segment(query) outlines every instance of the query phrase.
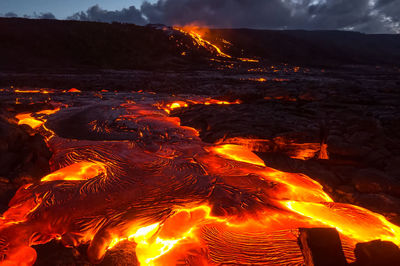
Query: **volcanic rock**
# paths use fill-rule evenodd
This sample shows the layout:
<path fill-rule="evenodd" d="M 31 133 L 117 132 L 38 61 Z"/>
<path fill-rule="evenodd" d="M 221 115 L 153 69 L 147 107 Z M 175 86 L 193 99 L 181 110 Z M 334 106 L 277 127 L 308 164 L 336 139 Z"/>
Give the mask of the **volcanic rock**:
<path fill-rule="evenodd" d="M 136 246 L 137 245 L 133 242 L 128 241 L 124 241 L 118 244 L 106 253 L 104 260 L 101 262 L 99 266 L 119 265 L 132 266 L 138 266 L 139 264 L 138 260 L 137 259 L 135 250 Z"/>
<path fill-rule="evenodd" d="M 378 240 L 373 241 L 364 243 L 359 243 L 357 244 L 354 252 L 356 257 L 356 262 L 353 264 L 359 266 L 386 266 L 400 265 L 400 250 L 398 246 L 391 242 Z"/>
<path fill-rule="evenodd" d="M 23 130 L 23 127 L 10 123 L 4 118 L 0 118 L 0 204 L 0 209 L 3 210 L 7 207 L 8 202 L 17 189 L 22 185 L 34 182 L 38 180 L 49 172 L 49 162 L 51 154 L 42 136 L 38 134 L 32 136 Z"/>
<path fill-rule="evenodd" d="M 366 169 L 362 169 L 355 173 L 352 179 L 352 183 L 357 190 L 362 193 L 386 193 L 398 197 L 400 196 L 400 181 L 393 178 L 388 175 L 382 171 L 371 168 Z"/>
<path fill-rule="evenodd" d="M 52 241 L 46 244 L 36 246 L 35 249 L 37 253 L 37 259 L 34 266 L 43 266 L 52 265 L 63 266 L 72 265 L 89 266 L 91 263 L 87 262 L 77 249 L 64 247 L 59 241 Z"/>
<path fill-rule="evenodd" d="M 83 266 L 89 266 L 93 265 L 88 260 L 86 253 L 87 245 L 84 245 L 78 248 L 71 248 L 65 247 L 60 241 L 52 241 L 46 244 L 35 246 L 35 249 L 37 253 L 37 261 L 35 262 L 35 266 L 45 266 L 49 265 L 66 266 L 76 265 Z M 133 266 L 139 265 L 137 260 L 135 251 L 136 245 L 134 242 L 126 241 L 122 241 L 106 253 L 103 261 L 98 264 L 100 266 L 112 266 L 116 265 Z"/>
<path fill-rule="evenodd" d="M 300 234 L 298 238 L 298 242 L 304 257 L 305 263 L 306 266 L 327 266 L 331 265 L 334 266 L 347 265 L 346 259 L 343 252 L 342 247 L 341 241 L 338 232 L 333 228 L 300 228 L 299 231 Z"/>
<path fill-rule="evenodd" d="M 383 213 L 389 213 L 393 212 L 398 213 L 400 212 L 400 199 L 391 196 L 386 194 L 381 193 L 379 194 L 359 194 L 355 196 L 355 200 L 354 202 L 355 204 L 369 209 L 373 211 L 377 211 Z"/>

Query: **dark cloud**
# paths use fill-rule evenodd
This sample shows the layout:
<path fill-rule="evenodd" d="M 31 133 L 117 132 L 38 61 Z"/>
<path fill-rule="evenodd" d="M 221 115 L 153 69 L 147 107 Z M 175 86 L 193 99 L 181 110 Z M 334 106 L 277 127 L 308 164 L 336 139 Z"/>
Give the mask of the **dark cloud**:
<path fill-rule="evenodd" d="M 38 13 L 40 14 L 34 13 L 34 16 L 33 14 L 32 18 L 43 19 L 56 19 L 56 18 L 52 13 L 48 12 L 44 13 Z"/>
<path fill-rule="evenodd" d="M 15 13 L 13 12 L 9 12 L 5 14 L 4 13 L 4 17 L 11 17 L 9 18 L 13 17 L 17 17 L 19 16 Z"/>
<path fill-rule="evenodd" d="M 288 22 L 291 12 L 288 6 L 280 0 L 221 0 L 217 1 L 213 0 L 168 0 L 166 1 L 159 1 L 155 4 L 151 4 L 147 2 L 143 3 L 141 10 L 150 22 L 155 23 L 162 23 L 170 25 L 175 24 L 186 24 L 194 22 L 198 22 L 217 27 L 250 27 L 254 28 L 269 27 L 280 27 Z"/>
<path fill-rule="evenodd" d="M 309 6 L 309 15 L 313 18 L 310 22 L 310 26 L 314 28 L 329 29 L 339 29 L 349 27 L 353 27 L 362 23 L 370 20 L 369 15 L 369 11 L 370 9 L 368 0 L 329 0 L 331 1 L 322 2 L 318 4 L 312 5 Z"/>
<path fill-rule="evenodd" d="M 271 0 L 160 0 L 153 4 L 146 2 L 142 5 L 141 10 L 145 17 L 152 23 L 161 23 L 169 25 L 199 22 L 209 26 L 220 27 L 239 27 L 283 29 L 322 29 L 357 30 L 374 33 L 396 32 L 400 30 L 399 24 L 394 23 L 399 21 L 400 11 L 400 0 L 394 0 Z"/>
<path fill-rule="evenodd" d="M 33 15 L 26 15 L 20 16 L 24 18 L 43 19 L 55 19 L 57 18 L 53 14 L 49 12 L 43 13 L 38 13 L 34 12 Z M 9 12 L 3 15 L 5 17 L 14 18 L 21 17 L 16 14 L 17 13 L 11 12 Z"/>
<path fill-rule="evenodd" d="M 131 23 L 141 25 L 147 24 L 147 21 L 142 17 L 142 13 L 134 6 L 117 11 L 108 11 L 101 8 L 97 5 L 95 5 L 87 10 L 86 12 L 80 12 L 76 13 L 66 19 L 75 20 L 93 21 L 102 22 L 114 22 Z"/>
<path fill-rule="evenodd" d="M 86 11 L 73 14 L 67 19 L 91 21 L 132 23 L 142 25 L 149 23 L 159 23 L 169 25 L 184 25 L 194 23 L 205 26 L 218 27 L 272 29 L 351 30 L 369 33 L 400 33 L 400 0 L 159 0 L 154 3 L 144 2 L 139 10 L 134 6 L 120 10 L 114 11 L 105 10 L 97 5 L 90 8 Z M 38 18 L 55 18 L 50 12 L 32 16 Z M 11 17 L 17 14 L 9 13 Z"/>
<path fill-rule="evenodd" d="M 399 23 L 400 21 L 400 1 L 398 0 L 378 0 L 376 4 L 376 9 L 383 14 L 386 18 L 391 20 L 392 22 Z"/>

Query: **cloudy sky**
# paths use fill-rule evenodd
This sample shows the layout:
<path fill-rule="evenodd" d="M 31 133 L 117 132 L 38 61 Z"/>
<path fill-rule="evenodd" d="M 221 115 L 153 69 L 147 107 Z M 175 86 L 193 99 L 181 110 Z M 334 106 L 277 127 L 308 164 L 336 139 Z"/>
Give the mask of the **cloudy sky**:
<path fill-rule="evenodd" d="M 0 0 L 0 16 L 27 16 L 41 18 L 71 19 L 109 22 L 116 21 L 143 25 L 149 23 L 160 23 L 170 25 L 196 23 L 212 27 L 232 27 L 236 28 L 243 27 L 263 29 L 306 29 L 313 30 L 318 29 L 329 30 L 334 29 L 359 31 L 369 33 L 400 33 L 400 0 L 149 0 L 145 1 L 141 0 Z"/>

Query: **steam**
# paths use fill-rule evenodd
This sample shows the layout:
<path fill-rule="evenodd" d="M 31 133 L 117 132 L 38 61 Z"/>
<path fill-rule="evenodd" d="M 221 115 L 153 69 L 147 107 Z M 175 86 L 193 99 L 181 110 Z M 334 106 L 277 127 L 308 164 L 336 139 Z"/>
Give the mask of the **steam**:
<path fill-rule="evenodd" d="M 24 18 L 42 19 L 56 19 L 56 18 L 53 13 L 48 12 L 42 13 L 43 12 L 39 13 L 34 12 L 32 15 L 26 15 L 26 14 L 22 16 Z M 17 14 L 13 12 L 8 12 L 4 14 L 0 14 L 0 18 L 2 15 L 3 17 L 12 18 L 16 18 L 21 17 L 17 15 L 19 14 Z"/>
<path fill-rule="evenodd" d="M 76 13 L 66 19 L 75 20 L 91 21 L 106 22 L 114 22 L 131 23 L 141 25 L 147 24 L 147 21 L 143 18 L 142 14 L 135 6 L 131 6 L 118 11 L 108 11 L 101 8 L 97 5 L 91 7 L 85 12 L 80 12 Z"/>
<path fill-rule="evenodd" d="M 144 2 L 141 8 L 142 14 L 152 23 L 161 23 L 169 25 L 178 24 L 188 24 L 198 21 L 213 27 L 228 27 L 239 28 L 243 27 L 254 28 L 282 29 L 337 30 L 353 30 L 371 33 L 400 33 L 400 1 L 392 0 L 279 0 L 221 0 L 217 1 L 211 0 L 160 0 L 156 3 Z"/>
<path fill-rule="evenodd" d="M 89 21 L 134 23 L 140 25 L 151 23 L 159 23 L 169 25 L 183 25 L 197 23 L 211 27 L 250 28 L 265 29 L 296 29 L 319 30 L 351 30 L 369 33 L 400 33 L 400 1 L 396 0 L 217 0 L 159 0 L 153 4 L 145 0 L 139 9 L 133 6 L 121 10 L 111 11 L 105 10 L 97 5 L 91 7 L 86 11 L 82 11 L 74 14 L 66 19 Z M 48 18 L 55 17 L 51 13 L 41 13 L 34 18 Z M 16 16 L 16 13 L 9 12 L 3 16 Z"/>

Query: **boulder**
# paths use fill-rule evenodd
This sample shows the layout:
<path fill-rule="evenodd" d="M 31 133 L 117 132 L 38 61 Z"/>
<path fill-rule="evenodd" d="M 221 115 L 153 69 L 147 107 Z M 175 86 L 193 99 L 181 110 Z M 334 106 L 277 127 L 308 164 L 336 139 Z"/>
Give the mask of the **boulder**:
<path fill-rule="evenodd" d="M 356 246 L 354 253 L 355 253 L 356 261 L 353 265 L 362 266 L 389 266 L 400 265 L 400 250 L 398 246 L 391 242 L 378 240 L 373 241 L 364 243 L 358 243 Z"/>
<path fill-rule="evenodd" d="M 305 266 L 336 266 L 347 265 L 347 263 L 342 247 L 341 241 L 338 233 L 335 228 L 300 228 L 299 233 L 298 242 L 302 252 L 305 262 Z"/>

